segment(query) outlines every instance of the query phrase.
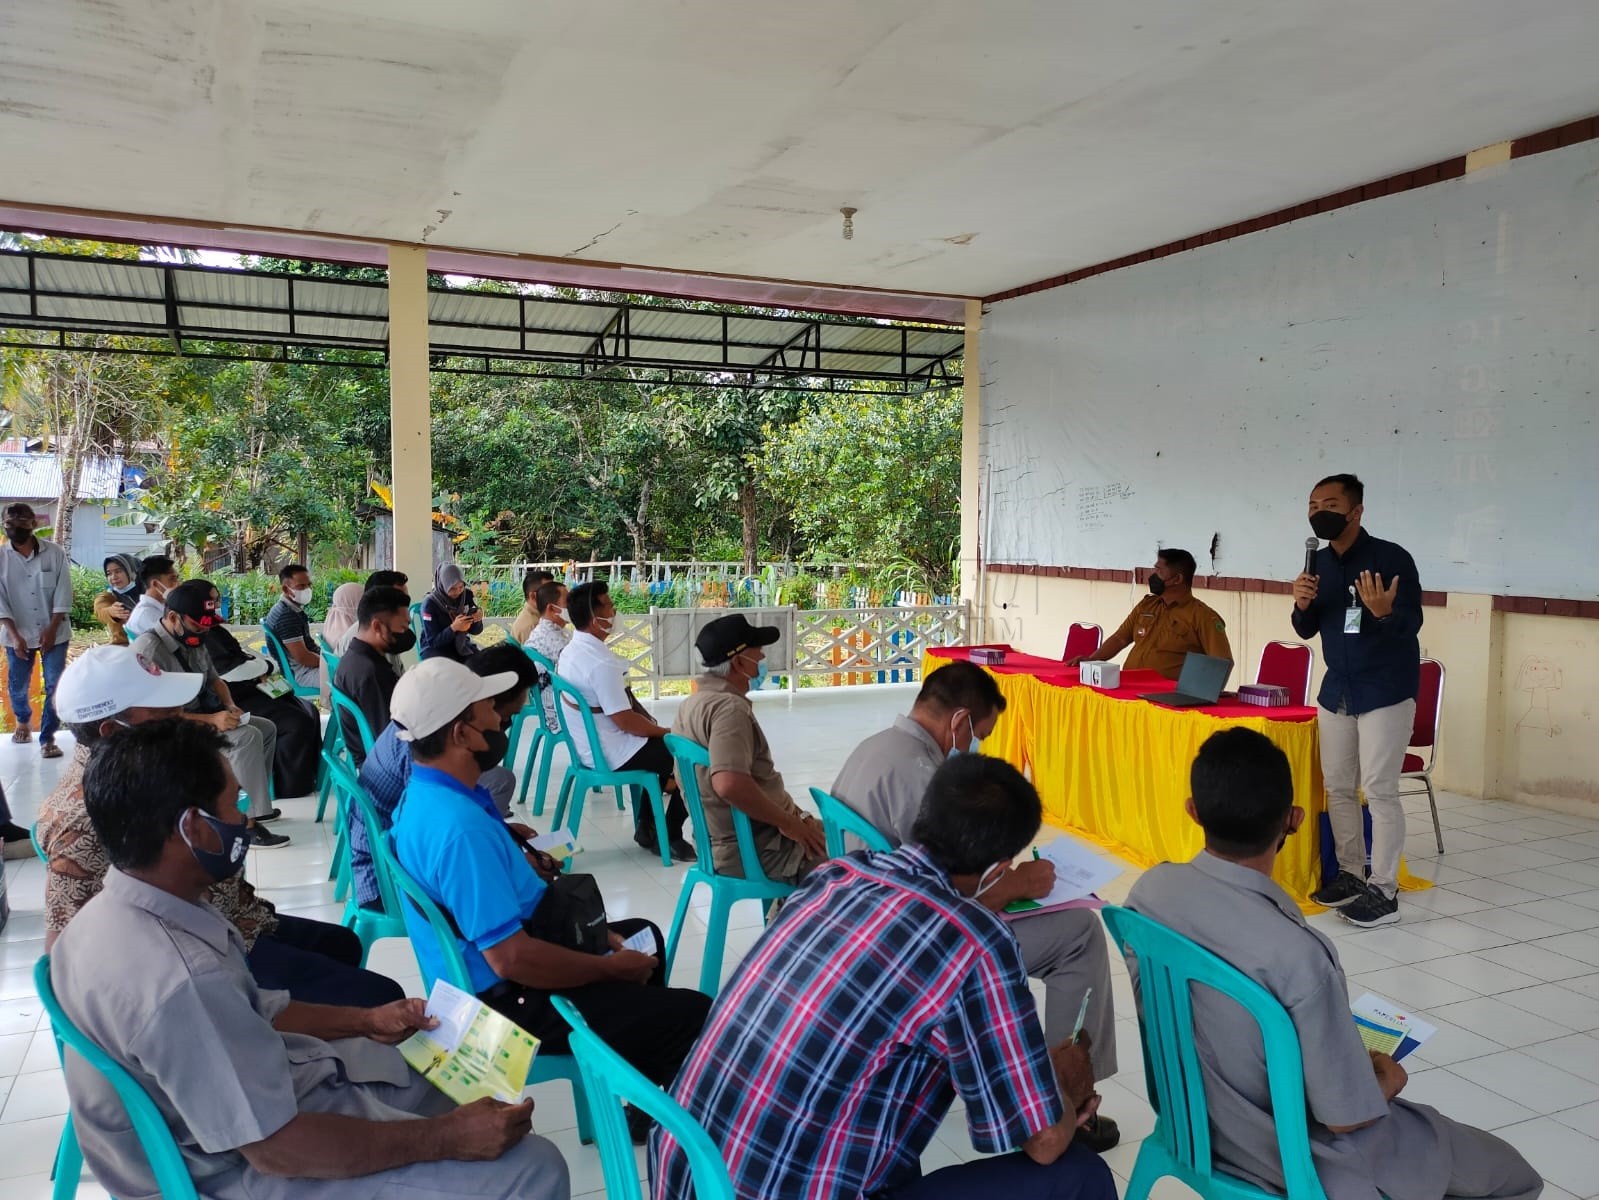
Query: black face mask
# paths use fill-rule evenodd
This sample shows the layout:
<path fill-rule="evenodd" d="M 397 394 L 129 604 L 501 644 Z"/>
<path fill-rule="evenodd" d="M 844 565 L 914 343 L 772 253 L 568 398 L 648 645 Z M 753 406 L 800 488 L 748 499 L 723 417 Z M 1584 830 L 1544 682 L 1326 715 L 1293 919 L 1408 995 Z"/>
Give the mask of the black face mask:
<path fill-rule="evenodd" d="M 487 744 L 484 749 L 472 752 L 480 771 L 486 771 L 501 764 L 509 748 L 509 736 L 498 729 L 490 730 L 477 729 L 478 733 L 484 738 Z"/>
<path fill-rule="evenodd" d="M 186 625 L 176 630 L 169 630 L 180 644 L 190 648 L 195 648 L 202 645 L 204 638 L 203 632 L 194 632 L 189 630 Z"/>
<path fill-rule="evenodd" d="M 1344 533 L 1348 525 L 1348 515 L 1330 510 L 1319 510 L 1309 516 L 1309 523 L 1316 536 L 1329 541 L 1336 539 Z"/>
<path fill-rule="evenodd" d="M 33 536 L 33 528 L 26 526 L 9 524 L 4 526 L 5 534 L 10 541 L 19 545 L 27 543 Z"/>
<path fill-rule="evenodd" d="M 213 851 L 196 845 L 190 838 L 180 822 L 179 833 L 198 863 L 213 879 L 219 883 L 235 875 L 243 868 L 245 855 L 251 841 L 251 832 L 248 824 L 227 822 L 195 808 L 196 815 L 214 830 L 220 841 L 221 851 Z"/>
<path fill-rule="evenodd" d="M 403 654 L 416 646 L 417 639 L 415 633 L 408 628 L 398 633 L 389 630 L 387 642 L 387 653 L 393 655 Z"/>
<path fill-rule="evenodd" d="M 1161 596 L 1166 588 L 1166 581 L 1159 575 L 1151 574 L 1148 579 L 1148 588 L 1151 594 L 1157 596 Z"/>

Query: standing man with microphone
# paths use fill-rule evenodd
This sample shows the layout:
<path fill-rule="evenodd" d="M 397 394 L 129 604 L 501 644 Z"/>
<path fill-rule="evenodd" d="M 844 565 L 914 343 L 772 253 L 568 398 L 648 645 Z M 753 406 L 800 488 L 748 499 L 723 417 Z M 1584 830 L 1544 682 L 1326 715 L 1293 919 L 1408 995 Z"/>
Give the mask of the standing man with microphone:
<path fill-rule="evenodd" d="M 1419 685 L 1421 588 L 1412 556 L 1397 544 L 1375 538 L 1362 528 L 1364 485 L 1351 473 L 1322 478 L 1309 496 L 1309 522 L 1314 533 L 1330 545 L 1314 554 L 1315 539 L 1307 539 L 1307 568 L 1294 582 L 1292 624 L 1302 639 L 1320 632 L 1326 673 L 1317 701 L 1320 752 L 1340 873 L 1311 896 L 1316 903 L 1336 908 L 1343 919 L 1357 926 L 1372 927 L 1398 922 L 1397 877 L 1405 836 L 1405 817 L 1398 793 L 1399 776 L 1412 729 Z M 1369 880 L 1364 877 L 1366 856 L 1358 784 L 1373 817 Z"/>

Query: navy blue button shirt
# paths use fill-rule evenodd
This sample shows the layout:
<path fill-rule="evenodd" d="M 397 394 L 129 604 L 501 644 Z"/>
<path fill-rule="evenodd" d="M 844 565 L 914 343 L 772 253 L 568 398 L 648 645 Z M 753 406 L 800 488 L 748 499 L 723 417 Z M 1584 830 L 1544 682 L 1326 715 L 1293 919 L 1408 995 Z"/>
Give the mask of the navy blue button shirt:
<path fill-rule="evenodd" d="M 1363 529 L 1341 558 L 1330 546 L 1319 550 L 1316 565 L 1319 587 L 1318 596 L 1306 610 L 1292 609 L 1292 623 L 1299 636 L 1307 639 L 1320 632 L 1326 673 L 1317 698 L 1321 708 L 1358 715 L 1415 698 L 1419 689 L 1419 633 L 1423 620 L 1419 577 L 1412 556 L 1398 544 L 1375 538 Z M 1385 587 L 1396 574 L 1400 582 L 1392 613 L 1380 620 L 1361 604 L 1354 586 L 1359 574 L 1368 570 L 1380 576 Z M 1360 633 L 1344 633 L 1345 611 L 1354 605 L 1361 608 Z"/>

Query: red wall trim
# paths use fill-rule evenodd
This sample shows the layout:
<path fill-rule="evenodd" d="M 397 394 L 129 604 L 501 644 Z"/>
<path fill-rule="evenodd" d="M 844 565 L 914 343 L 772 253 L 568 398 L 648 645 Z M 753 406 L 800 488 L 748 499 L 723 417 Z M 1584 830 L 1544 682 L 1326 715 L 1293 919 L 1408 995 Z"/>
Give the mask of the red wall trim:
<path fill-rule="evenodd" d="M 1495 595 L 1493 599 L 1493 611 L 1537 615 L 1546 615 L 1592 619 L 1599 620 L 1599 600 L 1580 600 L 1523 596 Z"/>
<path fill-rule="evenodd" d="M 983 301 L 987 304 L 1074 283 L 1089 277 L 1267 229 L 1319 213 L 1327 212 L 1380 197 L 1464 176 L 1466 159 L 1464 155 L 1375 181 L 1149 249 L 986 296 Z M 1557 149 L 1599 137 L 1599 116 L 1594 116 L 1512 140 L 1512 159 Z"/>
<path fill-rule="evenodd" d="M 1119 583 L 1147 582 L 1148 568 L 1124 570 L 1024 564 L 990 563 L 985 568 L 992 573 Z M 1247 592 L 1281 595 L 1291 595 L 1291 583 L 1283 580 L 1212 575 L 1195 575 L 1195 587 L 1218 591 Z M 1558 614 L 1552 606 L 1547 611 L 1555 615 L 1592 616 L 1599 620 L 1599 602 L 1586 602 L 1537 599 L 1537 613 L 1545 613 L 1545 605 L 1573 606 L 1569 613 L 1562 609 Z M 1448 592 L 1422 590 L 1422 605 L 1428 607 L 1446 606 Z M 1500 600 L 1532 599 L 1495 596 L 1495 609 L 1501 609 Z M 1534 611 L 1517 609 L 1510 611 Z"/>

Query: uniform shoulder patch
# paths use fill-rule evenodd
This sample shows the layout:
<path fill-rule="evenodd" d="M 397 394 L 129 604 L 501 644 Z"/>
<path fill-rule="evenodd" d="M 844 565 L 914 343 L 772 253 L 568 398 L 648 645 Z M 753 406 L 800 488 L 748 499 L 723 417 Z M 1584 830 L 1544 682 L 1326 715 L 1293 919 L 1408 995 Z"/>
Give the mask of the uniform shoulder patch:
<path fill-rule="evenodd" d="M 1219 631 L 1224 631 L 1225 627 L 1225 623 L 1224 620 L 1218 617 L 1215 622 L 1215 628 Z"/>

